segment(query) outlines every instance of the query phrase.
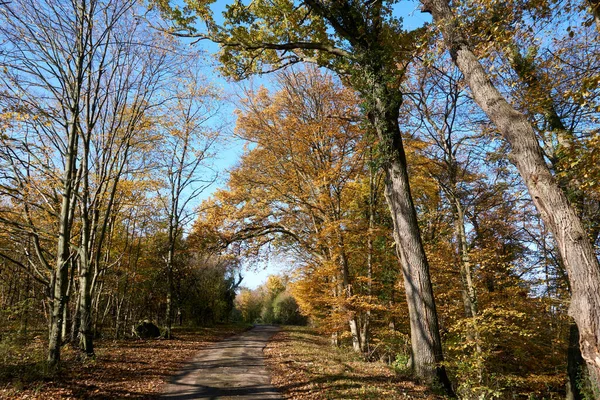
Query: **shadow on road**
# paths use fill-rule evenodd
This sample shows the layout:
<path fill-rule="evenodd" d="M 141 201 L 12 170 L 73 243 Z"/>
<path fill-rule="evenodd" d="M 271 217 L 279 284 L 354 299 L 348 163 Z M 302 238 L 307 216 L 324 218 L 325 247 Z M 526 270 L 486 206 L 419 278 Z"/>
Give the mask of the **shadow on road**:
<path fill-rule="evenodd" d="M 269 325 L 258 325 L 250 331 L 211 345 L 200 351 L 193 361 L 177 375 L 173 379 L 171 383 L 166 386 L 162 399 L 188 400 L 195 399 L 234 399 L 238 400 L 283 399 L 278 391 L 270 385 L 270 378 L 265 366 L 263 350 L 271 336 L 278 331 L 277 327 Z"/>

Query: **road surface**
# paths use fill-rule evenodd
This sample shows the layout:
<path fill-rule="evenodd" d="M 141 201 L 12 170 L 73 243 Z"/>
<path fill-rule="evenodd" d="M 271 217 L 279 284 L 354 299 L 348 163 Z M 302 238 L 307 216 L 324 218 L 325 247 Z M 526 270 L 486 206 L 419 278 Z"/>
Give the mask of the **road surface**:
<path fill-rule="evenodd" d="M 271 336 L 279 330 L 276 326 L 260 325 L 244 333 L 210 345 L 200 351 L 193 361 L 166 386 L 162 398 L 172 400 L 213 399 L 249 400 L 278 399 L 284 399 L 270 383 L 270 378 L 264 362 L 263 350 Z"/>

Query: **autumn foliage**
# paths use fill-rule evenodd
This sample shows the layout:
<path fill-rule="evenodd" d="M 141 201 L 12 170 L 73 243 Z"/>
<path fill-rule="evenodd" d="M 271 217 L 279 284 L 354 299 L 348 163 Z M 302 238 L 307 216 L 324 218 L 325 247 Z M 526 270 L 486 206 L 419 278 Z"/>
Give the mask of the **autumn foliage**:
<path fill-rule="evenodd" d="M 330 389 L 338 396 L 394 396 L 406 388 L 422 390 L 394 375 L 413 376 L 434 389 L 466 399 L 509 398 L 599 398 L 600 387 L 600 265 L 598 260 L 600 237 L 600 41 L 600 6 L 597 0 L 420 0 L 425 22 L 416 27 L 407 2 L 385 1 L 258 0 L 228 4 L 220 15 L 213 1 L 149 1 L 147 10 L 133 0 L 73 2 L 0 1 L 0 356 L 9 371 L 25 348 L 47 346 L 47 365 L 60 366 L 62 351 L 93 361 L 95 341 L 101 338 L 127 339 L 139 321 L 152 320 L 170 340 L 177 325 L 210 325 L 237 320 L 247 323 L 309 324 L 321 337 L 308 346 L 314 331 L 289 328 L 276 338 L 296 341 L 270 346 L 307 369 L 300 374 L 274 360 L 272 366 L 318 398 Z M 219 107 L 228 103 L 221 91 L 200 74 L 207 62 L 177 37 L 217 43 L 220 73 L 236 80 L 264 74 L 261 87 L 248 82 L 237 87 L 231 139 Z M 355 366 L 365 380 L 370 365 L 378 380 L 390 379 L 381 392 L 339 391 L 330 384 L 344 362 Z M 244 288 L 244 266 L 259 269 L 275 260 L 286 268 L 256 289 Z M 243 154 L 227 172 L 213 164 L 228 139 L 244 142 Z M 328 378 L 309 365 L 326 342 L 338 348 L 333 359 L 319 359 Z M 311 388 L 305 377 L 326 380 Z"/>

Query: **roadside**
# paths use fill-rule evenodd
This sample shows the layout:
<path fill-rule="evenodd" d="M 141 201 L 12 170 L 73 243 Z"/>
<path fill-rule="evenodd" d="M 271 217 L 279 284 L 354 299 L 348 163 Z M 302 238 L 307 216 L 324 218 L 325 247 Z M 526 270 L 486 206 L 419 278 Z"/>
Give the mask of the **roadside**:
<path fill-rule="evenodd" d="M 96 344 L 96 359 L 82 362 L 77 359 L 79 353 L 68 346 L 64 347 L 63 364 L 60 370 L 54 373 L 44 372 L 42 367 L 45 354 L 45 343 L 41 340 L 34 340 L 14 354 L 11 355 L 12 359 L 5 359 L 0 367 L 0 399 L 103 399 L 112 398 L 152 399 L 157 397 L 170 377 L 180 371 L 199 350 L 212 343 L 247 330 L 248 325 L 219 325 L 211 328 L 174 329 L 175 340 L 99 340 Z"/>
<path fill-rule="evenodd" d="M 431 394 L 426 388 L 398 375 L 388 366 L 379 362 L 365 362 L 357 355 L 346 349 L 336 349 L 329 344 L 326 338 L 318 335 L 310 328 L 293 326 L 283 326 L 281 331 L 274 336 L 265 349 L 266 362 L 272 376 L 272 384 L 280 390 L 287 399 L 401 399 L 411 398 L 432 399 L 442 399 L 442 397 Z"/>

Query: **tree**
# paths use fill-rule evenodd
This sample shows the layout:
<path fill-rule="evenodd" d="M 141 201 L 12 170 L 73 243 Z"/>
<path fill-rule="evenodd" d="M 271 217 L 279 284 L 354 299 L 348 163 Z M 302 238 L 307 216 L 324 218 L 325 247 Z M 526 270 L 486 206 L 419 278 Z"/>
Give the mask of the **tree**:
<path fill-rule="evenodd" d="M 398 123 L 398 110 L 402 103 L 400 87 L 406 66 L 417 44 L 420 31 L 407 33 L 401 29 L 398 19 L 393 16 L 391 2 L 357 2 L 343 1 L 333 3 L 311 0 L 296 3 L 285 0 L 276 2 L 254 2 L 247 6 L 238 1 L 226 9 L 224 26 L 218 26 L 212 18 L 209 3 L 188 2 L 183 10 L 163 0 L 156 2 L 166 16 L 174 20 L 177 25 L 171 32 L 180 36 L 206 38 L 221 44 L 223 68 L 228 75 L 241 78 L 253 73 L 260 73 L 305 61 L 312 62 L 335 71 L 361 94 L 368 112 L 369 119 L 381 142 L 382 156 L 382 167 L 386 175 L 386 197 L 394 223 L 396 247 L 403 267 L 406 293 L 411 321 L 411 341 L 413 352 L 413 365 L 416 375 L 430 383 L 437 379 L 451 393 L 451 387 L 441 362 L 443 358 L 436 311 L 429 273 L 429 267 L 420 236 L 417 218 L 410 192 L 405 153 Z M 200 34 L 190 25 L 195 21 L 194 14 L 207 22 L 208 34 Z"/>
<path fill-rule="evenodd" d="M 6 86 L 11 92 L 8 97 L 12 103 L 10 108 L 23 110 L 32 117 L 28 122 L 33 134 L 39 138 L 34 146 L 47 144 L 48 148 L 40 147 L 41 159 L 31 156 L 28 136 L 12 140 L 11 147 L 18 149 L 21 153 L 13 151 L 8 154 L 13 170 L 12 183 L 24 190 L 32 184 L 31 178 L 55 179 L 55 188 L 60 192 L 52 199 L 42 197 L 51 208 L 58 228 L 52 239 L 56 250 L 52 254 L 42 247 L 43 235 L 33 224 L 30 204 L 24 205 L 25 220 L 33 229 L 27 227 L 38 258 L 29 260 L 34 263 L 39 263 L 51 272 L 48 285 L 52 302 L 52 316 L 50 321 L 48 362 L 52 364 L 59 363 L 63 323 L 63 312 L 68 300 L 68 272 L 74 256 L 71 245 L 71 233 L 77 197 L 77 188 L 81 171 L 78 167 L 79 143 L 79 128 L 84 118 L 86 99 L 93 95 L 92 88 L 87 86 L 88 80 L 94 81 L 98 72 L 92 69 L 94 59 L 100 56 L 103 47 L 98 45 L 95 29 L 90 15 L 96 15 L 99 6 L 96 1 L 65 4 L 57 1 L 33 2 L 25 0 L 3 4 L 0 9 L 2 21 L 0 32 L 3 40 L 10 44 L 2 55 L 3 79 Z M 62 170 L 61 177 L 54 174 L 55 161 Z M 34 93 L 26 88 L 37 87 L 40 92 Z M 50 255 L 56 258 L 54 262 L 49 260 Z M 34 178 L 33 173 L 41 174 Z M 35 184 L 30 188 L 35 190 Z"/>
<path fill-rule="evenodd" d="M 547 166 L 534 131 L 526 116 L 513 107 L 493 84 L 472 49 L 457 21 L 457 17 L 446 0 L 428 0 L 423 2 L 423 11 L 430 12 L 443 35 L 445 44 L 453 60 L 464 75 L 476 101 L 511 146 L 511 160 L 517 167 L 544 222 L 549 228 L 558 244 L 562 260 L 568 273 L 572 292 L 572 297 L 569 312 L 577 323 L 580 333 L 580 343 L 583 357 L 596 380 L 600 380 L 600 315 L 600 265 L 592 245 L 580 219 Z"/>
<path fill-rule="evenodd" d="M 217 110 L 215 102 L 217 96 L 213 88 L 205 84 L 196 72 L 188 73 L 181 71 L 182 77 L 175 89 L 172 107 L 167 108 L 161 118 L 162 129 L 164 129 L 160 170 L 165 178 L 165 192 L 160 198 L 164 208 L 167 221 L 167 253 L 165 258 L 167 282 L 165 330 L 164 335 L 167 340 L 171 338 L 173 298 L 173 273 L 178 241 L 182 236 L 184 227 L 191 222 L 195 214 L 190 208 L 190 203 L 215 181 L 216 175 L 210 171 L 208 163 L 212 156 L 213 148 L 218 138 L 218 127 L 210 127 L 208 122 L 214 117 Z"/>
<path fill-rule="evenodd" d="M 272 96 L 263 89 L 249 95 L 239 116 L 236 133 L 256 146 L 245 154 L 241 164 L 231 173 L 228 191 L 218 192 L 211 220 L 222 229 L 227 242 L 244 241 L 249 252 L 259 253 L 261 247 L 273 242 L 293 253 L 302 260 L 335 266 L 330 280 L 332 296 L 340 299 L 337 307 L 351 329 L 355 351 L 360 351 L 360 333 L 356 315 L 345 302 L 353 296 L 352 262 L 349 258 L 347 240 L 350 220 L 349 205 L 350 183 L 356 173 L 362 169 L 362 151 L 359 145 L 361 131 L 351 115 L 358 111 L 354 94 L 333 82 L 330 76 L 320 74 L 315 68 L 303 73 L 287 73 L 279 75 L 280 91 Z M 228 211 L 215 215 L 216 209 Z"/>
<path fill-rule="evenodd" d="M 156 107 L 156 97 L 163 84 L 160 80 L 173 70 L 175 60 L 168 55 L 168 49 L 174 47 L 165 40 L 160 50 L 155 47 L 160 41 L 144 28 L 135 22 L 133 12 L 134 2 L 114 0 L 96 11 L 96 29 L 104 29 L 98 36 L 105 39 L 94 44 L 99 48 L 99 55 L 91 61 L 93 70 L 98 74 L 88 81 L 93 85 L 87 89 L 84 117 L 79 125 L 81 149 L 80 212 L 78 218 L 81 223 L 80 240 L 78 247 L 79 294 L 74 326 L 79 326 L 80 348 L 89 355 L 93 355 L 92 303 L 101 275 L 109 265 L 102 265 L 102 257 L 106 254 L 105 243 L 109 232 L 120 181 L 131 169 L 145 167 L 138 164 L 129 156 L 132 150 L 144 151 L 140 143 L 148 139 L 152 109 Z"/>

